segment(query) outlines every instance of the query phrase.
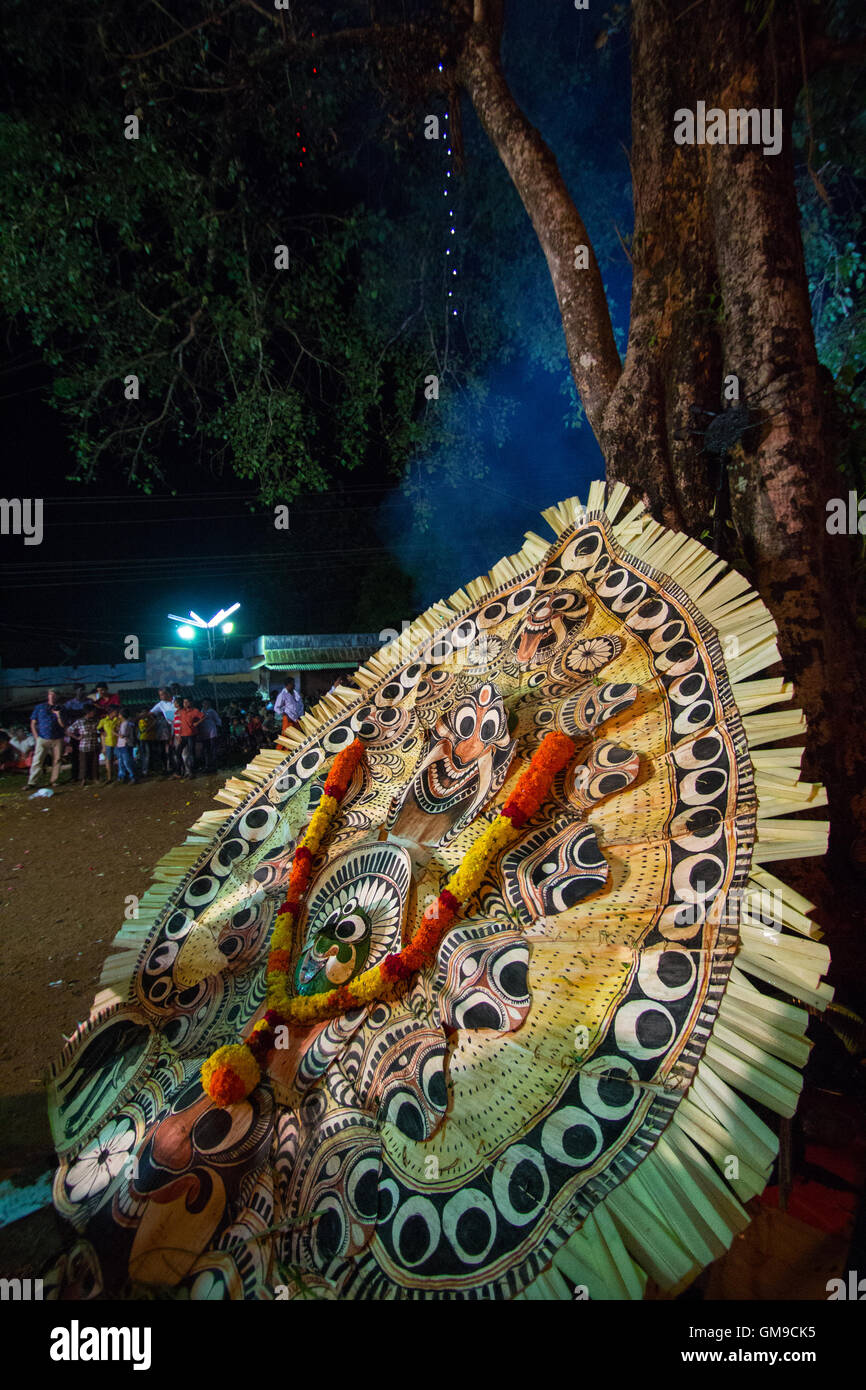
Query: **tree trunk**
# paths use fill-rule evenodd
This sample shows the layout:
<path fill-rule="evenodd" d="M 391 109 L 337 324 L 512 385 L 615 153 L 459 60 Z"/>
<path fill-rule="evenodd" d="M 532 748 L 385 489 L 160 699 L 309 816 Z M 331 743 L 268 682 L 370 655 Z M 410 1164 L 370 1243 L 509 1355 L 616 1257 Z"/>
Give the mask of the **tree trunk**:
<path fill-rule="evenodd" d="M 604 410 L 621 370 L 602 279 L 584 224 L 564 182 L 553 153 L 517 105 L 507 85 L 499 57 L 502 20 L 501 3 L 475 1 L 476 22 L 471 26 L 457 66 L 457 77 L 466 90 L 485 129 L 521 197 L 547 261 L 560 310 L 570 363 L 581 401 L 592 429 L 598 434 Z M 576 266 L 580 246 L 590 251 L 587 268 Z"/>
<path fill-rule="evenodd" d="M 796 8 L 772 17 L 759 35 L 760 14 L 747 15 L 742 0 L 707 0 L 698 13 L 670 0 L 634 0 L 633 12 L 633 169 L 636 211 L 632 316 L 626 366 L 606 410 L 600 436 L 610 475 L 643 491 L 655 513 L 665 520 L 679 518 L 694 535 L 706 530 L 711 501 L 733 521 L 733 532 L 722 533 L 721 552 L 749 574 L 777 621 L 784 666 L 809 721 L 807 775 L 825 780 L 830 798 L 833 852 L 864 862 L 866 750 L 862 668 L 851 578 L 855 543 L 826 531 L 826 500 L 848 494 L 833 458 L 814 339 L 796 202 L 791 132 L 795 100 L 803 83 L 802 50 Z M 784 133 L 781 153 L 768 155 L 754 145 L 675 145 L 673 112 L 701 101 L 720 109 L 780 108 Z M 722 380 L 736 374 L 751 427 L 725 456 L 708 454 L 705 438 L 689 435 L 689 405 L 720 410 Z"/>
<path fill-rule="evenodd" d="M 826 500 L 848 493 L 834 462 L 815 347 L 796 205 L 791 134 L 794 103 L 803 81 L 803 42 L 796 7 L 772 15 L 759 33 L 763 13 L 747 14 L 744 0 L 639 0 L 632 4 L 634 271 L 627 361 L 620 372 L 597 267 L 574 269 L 573 245 L 589 239 L 551 153 L 513 100 L 499 62 L 501 11 L 498 0 L 475 0 L 473 19 L 457 72 L 523 201 L 545 253 L 561 309 L 572 374 L 605 457 L 610 479 L 628 482 L 661 521 L 707 539 L 752 579 L 778 623 L 783 664 L 810 723 L 806 774 L 824 781 L 829 791 L 833 854 L 866 863 L 866 711 L 851 579 L 854 541 L 826 533 Z M 710 107 L 782 109 L 782 152 L 765 156 L 760 145 L 676 145 L 673 114 L 700 101 Z M 723 379 L 736 375 L 748 430 L 725 452 L 712 452 L 698 430 L 721 408 Z"/>

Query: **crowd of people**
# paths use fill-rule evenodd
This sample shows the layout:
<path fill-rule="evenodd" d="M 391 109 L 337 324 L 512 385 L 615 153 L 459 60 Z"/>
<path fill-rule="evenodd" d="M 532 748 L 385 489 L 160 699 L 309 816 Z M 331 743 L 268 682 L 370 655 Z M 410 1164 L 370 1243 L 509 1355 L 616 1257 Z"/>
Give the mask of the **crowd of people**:
<path fill-rule="evenodd" d="M 72 782 L 82 786 L 102 781 L 132 784 L 154 776 L 186 778 L 249 762 L 262 747 L 274 747 L 277 736 L 289 726 L 298 727 L 304 707 L 302 697 L 295 691 L 293 679 L 288 676 L 274 701 L 259 693 L 245 703 L 230 701 L 220 713 L 209 699 L 202 699 L 200 708 L 176 686 L 160 689 L 155 704 L 128 704 L 101 683 L 89 696 L 81 684 L 63 701 L 52 687 L 32 711 L 29 728 L 21 724 L 0 730 L 0 770 L 26 773 L 25 788 L 37 789 L 44 770 L 53 789 L 68 757 Z"/>

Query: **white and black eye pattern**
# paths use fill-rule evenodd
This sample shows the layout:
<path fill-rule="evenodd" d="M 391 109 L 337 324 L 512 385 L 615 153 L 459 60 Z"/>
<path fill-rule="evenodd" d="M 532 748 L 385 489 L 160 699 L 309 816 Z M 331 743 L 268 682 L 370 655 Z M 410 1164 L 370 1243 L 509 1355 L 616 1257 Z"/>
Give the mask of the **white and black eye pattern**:
<path fill-rule="evenodd" d="M 474 642 L 478 632 L 476 622 L 472 619 L 464 619 L 451 631 L 451 638 L 455 650 L 462 650 L 470 646 Z"/>
<path fill-rule="evenodd" d="M 374 693 L 374 705 L 381 707 L 386 707 L 395 705 L 403 699 L 405 692 L 401 682 L 395 679 L 388 682 Z"/>
<path fill-rule="evenodd" d="M 559 713 L 559 725 L 571 738 L 590 733 L 608 720 L 628 710 L 637 698 L 637 686 L 623 683 L 610 683 L 600 687 L 577 694 L 562 702 Z"/>
<path fill-rule="evenodd" d="M 535 584 L 528 584 L 522 586 L 512 593 L 506 596 L 506 606 L 509 616 L 524 612 L 532 602 L 535 596 Z"/>
<path fill-rule="evenodd" d="M 559 564 L 565 573 L 589 571 L 601 559 L 607 558 L 604 554 L 604 537 L 598 528 L 591 527 L 583 529 L 567 543 L 558 559 Z"/>
<path fill-rule="evenodd" d="M 674 677 L 682 677 L 700 664 L 700 657 L 684 622 L 678 618 L 651 632 L 649 639 L 649 647 L 652 652 L 656 669 L 665 674 Z"/>
<path fill-rule="evenodd" d="M 564 568 L 561 564 L 555 562 L 546 566 L 537 581 L 537 588 L 540 592 L 555 588 L 561 583 L 565 577 L 566 572 Z"/>
<path fill-rule="evenodd" d="M 582 822 L 574 822 L 558 830 L 548 825 L 532 832 L 517 842 L 505 855 L 502 862 L 502 873 L 506 896 L 515 907 L 524 909 L 530 916 L 551 915 L 566 911 L 603 887 L 608 877 L 608 867 L 593 829 Z"/>
<path fill-rule="evenodd" d="M 497 994 L 508 1010 L 528 1010 L 530 1003 L 528 984 L 528 967 L 529 961 L 524 942 L 516 942 L 502 946 L 493 954 L 487 965 L 488 977 Z"/>
<path fill-rule="evenodd" d="M 670 830 L 671 842 L 678 848 L 690 853 L 711 849 L 720 841 L 724 831 L 724 818 L 722 809 L 715 806 L 701 806 L 680 811 L 671 822 Z"/>
<path fill-rule="evenodd" d="M 365 916 L 358 909 L 357 900 L 351 899 L 345 905 L 332 911 L 320 929 L 323 934 L 332 937 L 338 942 L 351 943 L 361 940 L 369 931 L 369 924 Z"/>
<path fill-rule="evenodd" d="M 484 605 L 476 615 L 475 622 L 480 631 L 494 628 L 507 619 L 524 612 L 534 599 L 536 591 L 535 583 L 522 585 L 509 594 L 501 594 Z"/>
<path fill-rule="evenodd" d="M 266 804 L 260 798 L 256 805 L 252 806 L 242 815 L 237 823 L 236 830 L 237 837 L 249 846 L 260 844 L 271 836 L 279 821 L 279 815 L 276 809 Z"/>
<path fill-rule="evenodd" d="M 637 983 L 644 994 L 650 999 L 668 1002 L 682 999 L 690 993 L 695 982 L 696 966 L 692 952 L 677 948 L 645 950 L 642 954 Z"/>
<path fill-rule="evenodd" d="M 688 761 L 690 748 L 708 749 L 710 739 L 717 740 L 718 736 L 710 729 L 717 721 L 717 711 L 713 693 L 705 675 L 696 670 L 672 680 L 668 692 L 672 706 L 674 742 L 678 745 L 674 756 L 679 765 L 685 767 L 695 766 L 699 763 Z M 705 763 L 707 758 L 702 751 L 700 761 Z M 701 737 L 696 736 L 703 730 L 707 732 Z"/>
<path fill-rule="evenodd" d="M 423 662 L 417 661 L 410 663 L 399 675 L 399 680 L 405 692 L 413 689 L 418 686 L 425 676 L 426 668 Z"/>
<path fill-rule="evenodd" d="M 379 1098 L 379 1120 L 392 1125 L 408 1138 L 418 1141 L 429 1139 L 440 1124 L 447 1107 L 448 1095 L 445 1073 L 445 1047 L 441 1030 L 419 1029 L 408 1036 L 397 1037 L 376 1063 L 373 1087 Z"/>
<path fill-rule="evenodd" d="M 652 632 L 662 627 L 672 617 L 672 611 L 669 604 L 658 596 L 651 596 L 641 603 L 631 612 L 626 621 L 628 627 L 641 635 Z"/>
<path fill-rule="evenodd" d="M 455 677 L 453 673 L 441 668 L 434 668 L 426 673 L 418 683 L 416 699 L 416 708 L 420 710 L 426 704 L 431 704 L 438 707 L 450 687 L 454 683 Z"/>
<path fill-rule="evenodd" d="M 338 753 L 351 744 L 354 738 L 354 733 L 350 720 L 345 720 L 334 728 L 330 729 L 323 734 L 321 740 L 322 745 L 328 755 Z"/>
<path fill-rule="evenodd" d="M 609 606 L 612 612 L 619 614 L 625 614 L 631 612 L 638 604 L 642 602 L 650 591 L 647 583 L 632 576 L 631 581 L 626 587 L 618 592 Z"/>
<path fill-rule="evenodd" d="M 688 772 L 700 769 L 705 769 L 722 760 L 727 764 L 724 742 L 718 730 L 711 730 L 677 747 L 673 755 L 676 766 Z"/>
<path fill-rule="evenodd" d="M 295 772 L 302 781 L 307 781 L 315 775 L 325 761 L 326 756 L 324 748 L 318 745 L 300 754 L 295 763 Z"/>
<path fill-rule="evenodd" d="M 601 599 L 608 603 L 624 594 L 630 585 L 631 575 L 628 570 L 620 566 L 610 566 L 596 585 L 596 592 Z"/>
<path fill-rule="evenodd" d="M 413 721 L 412 711 L 402 709 L 398 704 L 379 707 L 370 703 L 360 708 L 352 717 L 351 724 L 354 731 L 367 745 L 375 748 L 390 745 L 405 736 Z"/>
<path fill-rule="evenodd" d="M 693 854 L 686 855 L 675 865 L 673 873 L 673 885 L 676 896 L 680 902 L 690 904 L 706 902 L 720 891 L 724 884 L 726 873 L 726 864 L 719 855 L 704 850 Z M 720 845 L 718 847 L 727 859 L 725 847 Z"/>
<path fill-rule="evenodd" d="M 449 633 L 438 633 L 421 654 L 422 661 L 428 666 L 442 665 L 450 660 L 454 650 L 453 643 Z"/>
<path fill-rule="evenodd" d="M 169 940 L 177 941 L 186 936 L 193 925 L 195 920 L 193 916 L 183 911 L 173 911 L 164 924 L 160 934 Z"/>
<path fill-rule="evenodd" d="M 484 744 L 491 744 L 497 741 L 506 723 L 506 716 L 503 706 L 497 703 L 487 710 L 482 719 L 479 728 L 479 736 Z"/>
<path fill-rule="evenodd" d="M 529 948 L 527 944 L 512 927 L 488 926 L 464 928 L 454 933 L 440 962 L 438 976 L 443 982 L 439 995 L 440 1014 L 445 1028 L 490 1029 L 500 1032 L 517 1030 L 526 1018 L 530 1005 L 528 985 Z"/>
<path fill-rule="evenodd" d="M 678 707 L 684 708 L 689 706 L 706 695 L 708 690 L 707 678 L 700 672 L 696 671 L 679 676 L 668 685 L 668 696 L 671 702 Z"/>
<path fill-rule="evenodd" d="M 208 861 L 207 869 L 218 878 L 225 878 L 232 870 L 236 863 L 249 855 L 250 851 L 250 843 L 236 834 L 230 838 L 220 843 Z"/>
<path fill-rule="evenodd" d="M 411 722 L 411 714 L 398 707 L 383 708 L 377 712 L 377 720 L 379 728 L 379 737 L 376 741 L 384 741 L 391 742 L 403 737 Z"/>
<path fill-rule="evenodd" d="M 546 670 L 540 670 L 531 673 L 528 677 L 526 683 L 530 689 L 536 689 L 545 684 L 546 674 Z"/>
<path fill-rule="evenodd" d="M 689 772 L 680 779 L 678 787 L 678 794 L 682 803 L 687 806 L 700 806 L 719 800 L 724 805 L 724 795 L 728 787 L 728 773 L 725 767 L 719 765 Z"/>
<path fill-rule="evenodd" d="M 642 999 L 635 999 L 625 1003 L 617 1010 L 614 1020 L 614 1037 L 618 1051 L 623 1057 L 638 1061 L 643 1061 L 659 1057 L 670 1047 L 679 1030 L 674 1018 L 663 1003 Z"/>
<path fill-rule="evenodd" d="M 295 795 L 302 784 L 301 780 L 294 771 L 287 769 L 281 771 L 276 775 L 267 792 L 267 799 L 272 805 L 281 806 Z"/>
<path fill-rule="evenodd" d="M 185 905 L 197 912 L 202 908 L 208 905 L 217 896 L 221 885 L 220 880 L 213 875 L 203 872 L 196 875 L 184 890 L 182 900 Z"/>
<path fill-rule="evenodd" d="M 595 744 L 585 762 L 574 766 L 567 772 L 564 785 L 565 794 L 569 802 L 582 811 L 586 812 L 609 796 L 622 791 L 637 779 L 640 769 L 639 753 L 627 747 L 606 741 Z"/>
<path fill-rule="evenodd" d="M 507 605 L 502 598 L 493 600 L 482 607 L 476 617 L 477 627 L 483 631 L 496 627 L 509 616 Z"/>
<path fill-rule="evenodd" d="M 351 716 L 351 727 L 355 735 L 366 742 L 373 740 L 377 736 L 379 729 L 377 718 L 378 711 L 374 710 L 373 706 L 368 704 L 362 707 Z"/>
<path fill-rule="evenodd" d="M 454 732 L 459 739 L 469 739 L 475 732 L 476 710 L 473 704 L 468 703 L 458 707 L 453 717 L 452 724 Z"/>
<path fill-rule="evenodd" d="M 716 707 L 708 691 L 706 698 L 699 699 L 680 711 L 673 721 L 673 737 L 675 742 L 685 739 L 692 739 L 700 731 L 705 729 L 709 730 L 716 721 Z"/>

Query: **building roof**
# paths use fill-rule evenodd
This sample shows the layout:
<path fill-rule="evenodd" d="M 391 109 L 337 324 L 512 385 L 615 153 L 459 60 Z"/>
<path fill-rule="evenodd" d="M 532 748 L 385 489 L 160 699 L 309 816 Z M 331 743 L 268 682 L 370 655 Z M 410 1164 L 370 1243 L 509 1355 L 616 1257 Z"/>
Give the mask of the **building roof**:
<path fill-rule="evenodd" d="M 256 645 L 258 655 L 250 662 L 255 669 L 265 666 L 272 670 L 305 670 L 328 669 L 351 670 L 364 662 L 382 646 L 382 638 L 376 633 L 343 633 L 338 634 L 264 635 L 258 638 Z"/>

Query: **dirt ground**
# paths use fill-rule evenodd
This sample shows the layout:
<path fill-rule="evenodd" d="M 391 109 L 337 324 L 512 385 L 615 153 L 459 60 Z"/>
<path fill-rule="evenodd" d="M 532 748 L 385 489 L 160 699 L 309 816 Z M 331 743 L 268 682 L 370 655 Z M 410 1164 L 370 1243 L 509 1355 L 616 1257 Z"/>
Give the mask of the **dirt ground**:
<path fill-rule="evenodd" d="M 181 840 L 201 811 L 218 806 L 212 798 L 229 774 L 222 772 L 185 781 L 156 777 L 132 786 L 117 783 L 81 788 L 63 780 L 53 797 L 30 800 L 21 775 L 0 777 L 0 1137 L 0 1178 L 22 1186 L 36 1182 L 55 1165 L 43 1089 L 43 1073 L 77 1023 L 87 1018 L 110 942 L 124 922 L 125 896 L 144 892 L 156 861 Z M 6 1264 L 2 1249 L 12 1231 L 45 1223 L 43 1212 L 0 1230 L 0 1265 Z"/>

